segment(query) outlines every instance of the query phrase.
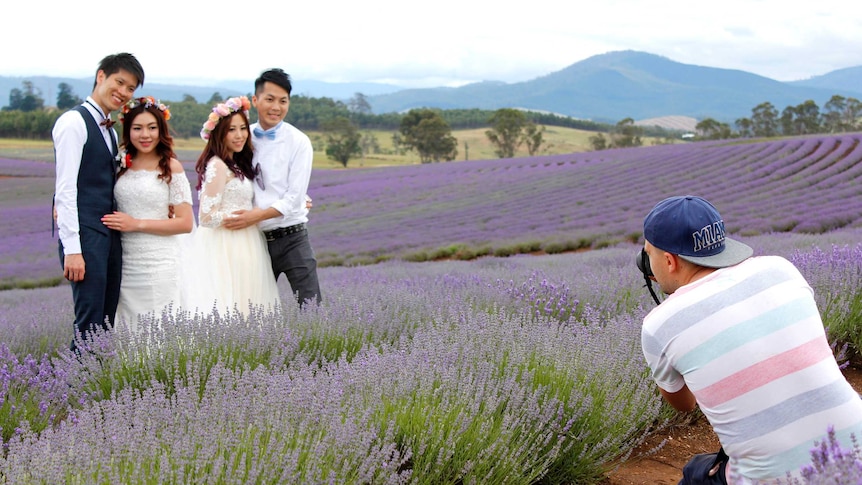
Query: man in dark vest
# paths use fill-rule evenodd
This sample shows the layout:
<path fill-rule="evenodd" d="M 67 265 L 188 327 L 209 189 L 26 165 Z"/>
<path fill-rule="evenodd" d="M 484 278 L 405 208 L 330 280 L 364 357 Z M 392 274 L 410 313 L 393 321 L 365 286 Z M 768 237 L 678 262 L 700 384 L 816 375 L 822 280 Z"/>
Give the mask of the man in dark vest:
<path fill-rule="evenodd" d="M 112 127 L 111 112 L 119 109 L 134 96 L 134 91 L 144 83 L 144 71 L 137 59 L 127 52 L 106 56 L 99 64 L 92 93 L 81 105 L 71 109 L 59 117 L 52 131 L 56 164 L 55 205 L 59 237 L 59 255 L 65 278 L 71 282 L 74 303 L 76 336 L 85 339 L 88 333 L 100 328 L 109 329 L 113 326 L 120 290 L 122 255 L 120 232 L 109 230 L 101 221 L 101 217 L 116 210 L 113 189 L 118 165 L 116 158 L 118 154 L 117 135 Z M 74 337 L 70 348 L 77 350 Z"/>

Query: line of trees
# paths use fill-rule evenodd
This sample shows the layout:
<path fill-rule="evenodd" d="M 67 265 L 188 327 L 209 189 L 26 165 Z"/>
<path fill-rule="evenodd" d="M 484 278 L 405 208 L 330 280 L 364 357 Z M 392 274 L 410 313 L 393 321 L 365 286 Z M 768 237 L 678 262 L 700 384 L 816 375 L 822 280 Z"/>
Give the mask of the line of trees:
<path fill-rule="evenodd" d="M 822 109 L 811 99 L 795 106 L 787 106 L 781 113 L 768 101 L 753 107 L 751 117 L 738 119 L 734 122 L 735 130 L 726 123 L 719 122 L 711 118 L 704 119 L 695 126 L 701 139 L 717 139 L 761 137 L 792 136 L 811 134 L 852 132 L 862 130 L 862 102 L 852 97 L 833 95 Z"/>
<path fill-rule="evenodd" d="M 22 88 L 11 89 L 9 103 L 0 113 L 0 136 L 5 137 L 44 139 L 50 138 L 50 126 L 54 123 L 48 122 L 49 129 L 43 128 L 46 123 L 33 121 L 47 116 L 47 120 L 55 120 L 64 111 L 81 103 L 82 99 L 74 94 L 70 85 L 59 83 L 56 103 L 53 107 L 46 103 L 40 91 L 29 81 L 22 81 Z M 373 114 L 367 96 L 357 92 L 352 99 L 344 102 L 324 97 L 318 98 L 296 95 L 292 97 L 288 120 L 300 129 L 315 131 L 324 129 L 324 125 L 339 117 L 346 117 L 359 129 L 400 130 L 403 113 Z M 180 100 L 161 100 L 171 107 L 172 117 L 171 125 L 177 137 L 189 138 L 198 136 L 201 120 L 205 119 L 212 105 L 223 100 L 221 94 L 216 91 L 207 103 L 199 103 L 190 95 L 186 95 Z M 439 110 L 441 116 L 452 129 L 467 129 L 487 127 L 494 110 L 466 109 Z M 538 125 L 559 126 L 594 131 L 606 130 L 608 125 L 588 120 L 583 120 L 542 112 L 524 112 L 527 119 Z"/>

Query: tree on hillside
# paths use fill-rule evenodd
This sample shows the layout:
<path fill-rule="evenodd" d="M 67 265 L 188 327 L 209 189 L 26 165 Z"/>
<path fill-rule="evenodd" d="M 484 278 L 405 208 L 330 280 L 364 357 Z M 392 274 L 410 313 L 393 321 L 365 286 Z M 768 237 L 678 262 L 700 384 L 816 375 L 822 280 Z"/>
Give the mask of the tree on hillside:
<path fill-rule="evenodd" d="M 348 110 L 352 113 L 361 114 L 370 114 L 372 110 L 371 106 L 367 98 L 367 96 L 360 92 L 356 92 L 353 97 L 348 100 L 347 105 Z"/>
<path fill-rule="evenodd" d="M 361 136 L 357 128 L 347 117 L 340 116 L 322 123 L 321 128 L 326 134 L 327 139 L 325 152 L 330 159 L 340 162 L 346 168 L 350 157 L 362 154 L 362 149 L 360 144 Z"/>
<path fill-rule="evenodd" d="M 224 101 L 224 97 L 217 91 L 212 94 L 212 95 L 206 104 L 213 106 L 214 106 Z"/>
<path fill-rule="evenodd" d="M 26 112 L 41 110 L 44 108 L 44 100 L 41 96 L 41 92 L 35 87 L 31 81 L 26 80 L 22 81 L 23 89 L 14 88 L 10 90 L 9 99 L 9 106 L 2 108 L 5 110 L 16 110 Z"/>
<path fill-rule="evenodd" d="M 369 131 L 367 131 L 361 134 L 360 145 L 363 158 L 370 153 L 381 153 L 381 148 L 375 134 Z"/>
<path fill-rule="evenodd" d="M 403 155 L 410 147 L 406 146 L 400 131 L 392 134 L 391 138 L 393 147 L 393 150 L 396 155 Z"/>
<path fill-rule="evenodd" d="M 774 106 L 769 102 L 764 102 L 752 109 L 751 124 L 753 134 L 757 137 L 773 137 L 777 135 L 778 121 L 778 113 Z"/>
<path fill-rule="evenodd" d="M 720 122 L 712 118 L 707 118 L 697 123 L 696 128 L 703 138 L 715 140 L 731 138 L 732 133 L 728 124 Z"/>
<path fill-rule="evenodd" d="M 64 111 L 83 103 L 82 99 L 73 93 L 72 86 L 67 83 L 63 82 L 58 85 L 58 93 L 56 103 L 57 108 Z"/>
<path fill-rule="evenodd" d="M 589 137 L 589 141 L 594 151 L 599 151 L 604 150 L 608 148 L 608 142 L 606 137 L 601 133 L 597 133 L 597 134 Z"/>
<path fill-rule="evenodd" d="M 749 138 L 753 135 L 751 119 L 747 118 L 740 118 L 735 121 L 735 125 L 739 136 L 745 138 Z"/>
<path fill-rule="evenodd" d="M 839 95 L 833 95 L 831 99 L 824 105 L 824 110 L 822 115 L 823 121 L 823 129 L 828 133 L 832 133 L 856 131 L 859 129 L 859 119 L 862 114 L 862 103 L 853 97 L 845 98 Z"/>
<path fill-rule="evenodd" d="M 532 121 L 528 121 L 523 130 L 522 140 L 527 148 L 529 156 L 533 156 L 538 153 L 545 142 L 543 135 L 545 131 L 545 125 L 538 125 Z"/>
<path fill-rule="evenodd" d="M 500 158 L 513 158 L 516 150 L 524 141 L 522 134 L 523 129 L 527 123 L 526 117 L 522 111 L 510 108 L 503 108 L 497 110 L 487 121 L 492 127 L 484 133 L 495 147 L 495 154 Z"/>
<path fill-rule="evenodd" d="M 451 133 L 451 128 L 438 111 L 429 109 L 412 109 L 401 119 L 400 132 L 403 137 L 402 144 L 416 150 L 419 154 L 421 163 L 438 162 L 442 160 L 452 161 L 457 155 L 457 141 Z"/>
<path fill-rule="evenodd" d="M 635 147 L 642 146 L 642 142 L 643 128 L 636 125 L 633 119 L 629 117 L 618 122 L 613 129 L 611 136 L 611 147 Z"/>
<path fill-rule="evenodd" d="M 782 112 L 780 120 L 783 135 L 799 135 L 816 133 L 820 131 L 820 117 L 819 108 L 813 100 L 808 100 L 803 103 L 796 106 L 787 106 Z"/>

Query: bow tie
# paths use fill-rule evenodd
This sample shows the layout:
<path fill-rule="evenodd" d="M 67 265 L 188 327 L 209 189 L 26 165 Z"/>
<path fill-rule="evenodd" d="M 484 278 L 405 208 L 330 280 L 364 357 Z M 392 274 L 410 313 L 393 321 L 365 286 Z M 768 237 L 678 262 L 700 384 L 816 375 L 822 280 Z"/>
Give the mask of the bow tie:
<path fill-rule="evenodd" d="M 114 125 L 115 121 L 114 121 L 109 117 L 104 119 L 100 122 L 101 127 L 102 126 L 106 126 L 106 128 L 110 128 Z"/>
<path fill-rule="evenodd" d="M 278 127 L 274 127 L 268 130 L 263 130 L 259 127 L 254 127 L 253 132 L 254 136 L 259 138 L 264 136 L 271 140 L 275 140 L 275 131 Z"/>

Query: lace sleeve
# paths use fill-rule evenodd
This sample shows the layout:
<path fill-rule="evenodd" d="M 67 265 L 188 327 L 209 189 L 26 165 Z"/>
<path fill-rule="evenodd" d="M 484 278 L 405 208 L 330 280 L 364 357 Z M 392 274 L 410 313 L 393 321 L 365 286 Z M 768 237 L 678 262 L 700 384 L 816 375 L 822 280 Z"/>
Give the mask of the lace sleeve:
<path fill-rule="evenodd" d="M 214 157 L 208 161 L 204 176 L 204 181 L 202 185 L 200 193 L 199 216 L 199 224 L 204 227 L 214 228 L 220 226 L 223 219 L 229 215 L 224 212 L 223 207 L 223 197 L 226 184 L 230 173 L 225 164 L 221 159 Z"/>
<path fill-rule="evenodd" d="M 171 174 L 171 181 L 169 185 L 169 200 L 171 205 L 178 205 L 184 203 L 192 204 L 191 188 L 187 177 L 184 171 Z"/>

